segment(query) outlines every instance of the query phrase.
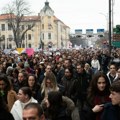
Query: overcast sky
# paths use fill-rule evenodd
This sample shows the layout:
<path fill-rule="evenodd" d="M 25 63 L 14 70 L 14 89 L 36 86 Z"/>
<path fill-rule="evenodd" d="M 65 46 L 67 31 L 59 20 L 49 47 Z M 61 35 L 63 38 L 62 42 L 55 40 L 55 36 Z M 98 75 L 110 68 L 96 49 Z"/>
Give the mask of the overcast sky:
<path fill-rule="evenodd" d="M 94 32 L 96 32 L 96 29 L 100 29 L 102 28 L 107 29 L 108 19 L 107 21 L 108 15 L 108 6 L 109 0 L 48 0 L 50 6 L 54 11 L 55 16 L 65 23 L 65 24 L 71 28 L 71 32 L 74 32 L 75 29 L 83 29 L 83 32 L 87 31 L 85 30 L 88 29 L 94 29 Z M 26 1 L 30 4 L 31 8 L 31 12 L 32 11 L 37 15 L 44 6 L 44 2 L 47 0 L 24 0 Z M 114 0 L 114 27 L 116 24 L 120 24 L 120 0 Z M 0 0 L 0 9 L 1 9 L 8 3 L 13 0 Z"/>

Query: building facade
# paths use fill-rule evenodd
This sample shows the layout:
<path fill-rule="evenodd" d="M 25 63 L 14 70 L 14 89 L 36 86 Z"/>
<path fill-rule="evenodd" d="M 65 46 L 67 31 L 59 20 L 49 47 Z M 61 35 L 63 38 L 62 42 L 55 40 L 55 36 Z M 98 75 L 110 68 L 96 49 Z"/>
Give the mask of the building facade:
<path fill-rule="evenodd" d="M 25 16 L 21 23 L 21 25 L 23 28 L 24 29 L 30 23 L 34 21 L 35 21 L 35 23 L 34 27 L 26 32 L 22 41 L 22 43 L 20 47 L 25 48 L 35 48 L 33 49 L 42 48 L 46 49 L 49 48 L 54 48 L 59 49 L 68 47 L 67 46 L 67 44 L 69 40 L 70 28 L 66 25 L 54 15 L 54 12 L 49 5 L 49 2 L 47 1 L 46 0 L 45 5 L 38 14 L 37 16 Z M 14 41 L 14 37 L 13 32 L 9 25 L 7 21 L 9 14 L 1 14 L 0 17 L 0 48 L 3 49 L 16 48 L 16 45 Z"/>

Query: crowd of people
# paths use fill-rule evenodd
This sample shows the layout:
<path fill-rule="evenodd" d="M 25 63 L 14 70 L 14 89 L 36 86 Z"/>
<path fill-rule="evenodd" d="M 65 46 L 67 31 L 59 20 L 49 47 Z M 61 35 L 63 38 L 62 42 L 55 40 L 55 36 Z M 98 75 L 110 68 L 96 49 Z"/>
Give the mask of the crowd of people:
<path fill-rule="evenodd" d="M 51 51 L 50 54 L 45 54 L 44 51 L 36 52 L 33 55 L 29 56 L 25 53 L 21 54 L 6 54 L 0 51 L 0 101 L 2 105 L 0 108 L 0 120 L 9 120 L 4 114 L 8 114 L 10 120 L 72 120 L 120 120 L 120 66 L 120 49 L 113 49 L 110 55 L 108 49 L 100 49 L 84 48 L 86 49 L 74 50 L 67 50 Z"/>

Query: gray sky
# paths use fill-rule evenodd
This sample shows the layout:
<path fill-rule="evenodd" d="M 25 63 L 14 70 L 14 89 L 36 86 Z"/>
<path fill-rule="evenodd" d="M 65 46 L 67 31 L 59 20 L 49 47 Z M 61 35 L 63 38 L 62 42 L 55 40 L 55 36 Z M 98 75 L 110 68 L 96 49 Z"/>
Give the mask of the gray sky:
<path fill-rule="evenodd" d="M 83 29 L 83 33 L 85 33 L 86 29 L 94 29 L 94 32 L 96 32 L 96 29 L 102 28 L 107 29 L 108 22 L 107 17 L 108 19 L 108 4 L 109 0 L 48 0 L 48 1 L 50 4 L 50 6 L 54 11 L 55 16 L 58 18 L 71 28 L 71 32 L 74 32 L 75 29 Z M 25 0 L 30 4 L 31 8 L 31 12 L 32 10 L 36 16 L 43 7 L 44 7 L 44 2 L 47 0 Z M 114 8 L 114 27 L 116 24 L 120 24 L 120 0 L 113 0 L 115 1 Z M 8 3 L 13 0 L 0 0 L 0 9 L 1 9 Z"/>

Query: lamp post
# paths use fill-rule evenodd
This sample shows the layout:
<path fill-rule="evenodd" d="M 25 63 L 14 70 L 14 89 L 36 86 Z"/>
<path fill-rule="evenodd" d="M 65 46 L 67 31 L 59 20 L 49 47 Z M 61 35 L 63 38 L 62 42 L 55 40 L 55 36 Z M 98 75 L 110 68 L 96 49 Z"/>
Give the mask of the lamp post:
<path fill-rule="evenodd" d="M 114 8 L 115 0 L 112 0 L 111 4 L 112 8 L 111 7 L 112 11 L 111 10 L 112 14 L 111 12 L 112 18 L 112 26 L 111 24 L 112 28 L 112 35 L 115 33 L 113 32 L 114 26 Z M 114 41 L 114 40 L 113 39 L 113 41 Z"/>
<path fill-rule="evenodd" d="M 111 54 L 111 0 L 109 0 L 109 54 Z"/>

